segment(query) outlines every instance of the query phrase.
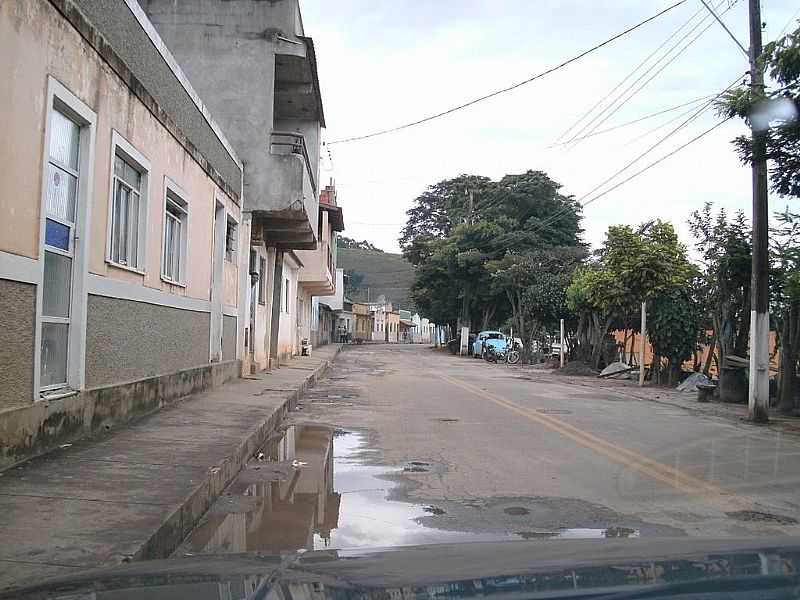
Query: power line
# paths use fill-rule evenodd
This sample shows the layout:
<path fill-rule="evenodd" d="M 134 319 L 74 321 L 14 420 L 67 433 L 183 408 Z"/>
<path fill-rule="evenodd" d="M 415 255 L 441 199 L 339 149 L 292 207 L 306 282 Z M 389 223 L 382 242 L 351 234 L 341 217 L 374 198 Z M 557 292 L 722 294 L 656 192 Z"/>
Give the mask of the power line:
<path fill-rule="evenodd" d="M 662 138 L 624 166 L 584 195 L 576 200 L 583 208 L 587 203 L 582 201 L 628 169 L 672 136 L 697 118 L 711 106 L 716 99 L 720 97 L 737 83 L 740 75 L 735 80 L 711 100 L 705 104 L 690 117 Z M 570 206 L 565 208 L 557 212 L 535 226 L 531 231 L 535 231 L 549 225 L 571 211 Z M 614 186 L 613 189 L 620 186 Z"/>
<path fill-rule="evenodd" d="M 735 36 L 730 30 L 724 22 L 711 6 L 707 2 L 707 0 L 700 0 L 704 6 L 725 31 L 734 42 L 740 49 L 746 57 L 750 57 L 748 51 Z"/>
<path fill-rule="evenodd" d="M 660 130 L 665 128 L 689 114 L 695 109 L 692 107 L 665 122 L 658 125 L 650 129 L 628 141 L 625 145 L 630 145 L 643 139 Z"/>
<path fill-rule="evenodd" d="M 721 92 L 712 99 L 708 101 L 698 109 L 694 113 L 651 146 L 603 181 L 579 199 L 579 201 L 595 192 L 616 177 L 628 169 L 678 132 L 687 126 L 704 112 L 710 108 L 715 100 L 735 85 L 740 80 L 738 75 L 735 81 L 728 86 Z"/>
<path fill-rule="evenodd" d="M 713 131 L 731 119 L 733 117 L 728 117 L 714 125 L 677 148 L 618 183 L 591 199 L 586 201 L 581 205 L 584 207 L 596 201 L 652 168 L 669 158 L 673 156 L 685 148 Z"/>
<path fill-rule="evenodd" d="M 702 13 L 703 9 L 701 8 L 694 13 L 686 22 L 677 29 L 631 71 L 613 88 L 584 113 L 557 138 L 554 145 L 561 141 L 565 137 L 597 108 L 610 97 L 629 79 L 669 42 L 674 37 L 694 20 L 698 15 Z"/>
<path fill-rule="evenodd" d="M 691 105 L 690 110 L 683 112 L 675 118 L 644 134 L 648 135 L 665 126 L 693 111 L 692 115 L 659 140 L 604 180 L 584 195 L 577 199 L 579 203 L 631 167 L 674 135 L 690 124 L 711 107 L 714 102 L 735 85 L 741 77 L 737 75 L 737 78 L 723 90 L 716 94 L 708 95 L 674 107 L 651 114 L 626 124 L 622 124 L 606 131 L 610 131 L 655 116 L 680 108 Z M 535 231 L 552 223 L 565 214 L 570 212 L 570 208 L 564 208 L 535 226 L 531 231 Z M 386 226 L 404 226 L 404 223 L 360 223 L 354 222 L 353 225 Z M 707 100 L 700 108 L 694 108 L 697 103 L 703 100 Z M 580 205 L 584 206 L 595 200 Z M 617 185 L 610 189 L 616 189 Z M 603 132 L 593 134 L 598 135 Z"/>
<path fill-rule="evenodd" d="M 657 61 L 646 70 L 633 82 L 610 104 L 568 141 L 575 141 L 576 137 L 587 132 L 591 133 L 599 127 L 615 114 L 679 57 L 709 29 L 714 25 L 713 19 L 693 38 L 673 55 L 654 73 L 625 98 L 625 95 L 665 59 L 707 20 L 707 15 L 682 37 Z M 732 5 L 722 13 L 724 14 L 731 9 Z"/>
<path fill-rule="evenodd" d="M 673 156 L 710 133 L 731 119 L 733 117 L 729 117 L 714 125 L 662 157 L 653 162 L 606 190 L 591 198 L 579 204 L 583 208 L 614 191 L 623 185 Z M 572 211 L 568 209 L 564 209 L 550 217 L 531 230 L 534 231 L 550 225 L 566 214 Z"/>
<path fill-rule="evenodd" d="M 331 141 L 328 145 L 345 143 L 367 139 L 391 133 L 428 122 L 446 116 L 502 94 L 510 92 L 563 68 L 571 64 L 645 25 L 685 3 L 688 0 L 679 0 L 679 1 L 650 17 L 577 55 L 527 79 L 502 89 L 490 93 L 449 109 L 409 123 L 363 135 Z"/>
<path fill-rule="evenodd" d="M 646 115 L 631 121 L 625 122 L 609 128 L 595 132 L 577 139 L 574 141 L 579 141 L 614 131 L 631 125 L 636 124 L 667 113 L 689 106 L 695 105 L 702 101 L 707 100 L 715 96 L 713 93 L 699 98 L 652 113 Z M 550 148 L 567 145 L 570 141 L 553 144 L 547 148 Z"/>
<path fill-rule="evenodd" d="M 799 16 L 800 16 L 800 10 L 799 10 L 793 14 L 781 30 L 776 39 L 782 37 L 787 31 L 791 25 L 794 20 Z"/>

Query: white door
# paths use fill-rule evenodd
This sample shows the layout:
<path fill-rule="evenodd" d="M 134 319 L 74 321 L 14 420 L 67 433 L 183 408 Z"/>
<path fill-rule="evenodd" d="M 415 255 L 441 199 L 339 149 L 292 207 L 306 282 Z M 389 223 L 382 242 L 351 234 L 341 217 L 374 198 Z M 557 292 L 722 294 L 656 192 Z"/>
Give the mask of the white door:
<path fill-rule="evenodd" d="M 75 236 L 78 191 L 81 183 L 79 177 L 80 125 L 55 108 L 51 113 L 48 160 L 45 183 L 45 205 L 44 274 L 42 282 L 40 363 L 40 390 L 45 391 L 66 387 L 68 381 L 72 308 L 71 301 L 74 276 Z"/>

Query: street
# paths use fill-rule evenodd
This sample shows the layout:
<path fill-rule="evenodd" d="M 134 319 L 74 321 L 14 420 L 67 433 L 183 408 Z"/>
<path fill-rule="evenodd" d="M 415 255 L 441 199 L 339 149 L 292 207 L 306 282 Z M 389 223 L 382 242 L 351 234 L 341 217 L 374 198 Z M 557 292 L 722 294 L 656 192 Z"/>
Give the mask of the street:
<path fill-rule="evenodd" d="M 335 472 L 336 492 L 341 492 L 340 525 L 355 510 L 381 510 L 381 502 L 418 505 L 418 522 L 427 528 L 425 540 L 449 539 L 446 532 L 467 532 L 483 540 L 488 536 L 542 537 L 639 535 L 644 536 L 737 536 L 797 533 L 800 508 L 796 502 L 796 486 L 800 472 L 800 438 L 747 424 L 694 415 L 684 410 L 627 397 L 611 390 L 562 384 L 552 375 L 552 383 L 530 382 L 522 370 L 454 356 L 420 345 L 371 345 L 345 347 L 329 375 L 308 393 L 292 416 L 292 422 L 326 424 L 340 431 L 361 433 L 359 453 L 350 448 L 347 464 L 356 456 L 373 472 L 390 471 L 377 493 L 372 489 L 372 502 L 351 507 Z M 393 528 L 383 521 L 365 540 L 392 545 L 397 539 L 384 539 Z M 415 516 L 408 506 L 387 514 L 402 520 Z"/>
<path fill-rule="evenodd" d="M 612 389 L 561 383 L 557 375 L 544 375 L 531 382 L 528 370 L 452 356 L 423 345 L 381 345 L 345 346 L 327 376 L 305 394 L 285 425 L 292 433 L 275 442 L 283 449 L 266 460 L 277 460 L 271 475 L 247 468 L 178 552 L 265 550 L 276 551 L 299 547 L 317 548 L 384 547 L 409 544 L 502 539 L 695 536 L 712 537 L 797 534 L 800 507 L 796 502 L 800 437 L 726 419 L 695 415 L 684 409 L 632 398 Z M 261 510 L 259 531 L 230 522 L 229 516 Z M 272 497 L 260 510 L 235 500 L 240 495 Z M 275 488 L 251 485 L 267 476 L 284 481 Z M 295 459 L 294 475 L 285 460 Z M 287 438 L 295 447 L 286 454 Z M 332 466 L 333 481 L 324 482 Z M 327 455 L 332 441 L 333 460 Z"/>

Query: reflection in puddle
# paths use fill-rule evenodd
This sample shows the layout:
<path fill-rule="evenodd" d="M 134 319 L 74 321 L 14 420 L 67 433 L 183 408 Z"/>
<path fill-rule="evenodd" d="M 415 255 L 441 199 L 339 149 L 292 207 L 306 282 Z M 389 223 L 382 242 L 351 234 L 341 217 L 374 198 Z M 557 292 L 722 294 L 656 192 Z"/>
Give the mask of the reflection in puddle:
<path fill-rule="evenodd" d="M 364 437 L 360 433 L 338 432 L 326 427 L 296 424 L 261 450 L 263 456 L 248 465 L 185 541 L 177 553 L 259 552 L 274 553 L 299 550 L 370 548 L 452 542 L 571 537 L 636 537 L 639 531 L 620 528 L 598 529 L 564 529 L 553 532 L 528 531 L 504 534 L 460 532 L 437 529 L 419 521 L 424 517 L 445 514 L 441 508 L 387 499 L 396 485 L 386 477 L 406 470 L 364 465 L 363 457 L 367 450 Z"/>

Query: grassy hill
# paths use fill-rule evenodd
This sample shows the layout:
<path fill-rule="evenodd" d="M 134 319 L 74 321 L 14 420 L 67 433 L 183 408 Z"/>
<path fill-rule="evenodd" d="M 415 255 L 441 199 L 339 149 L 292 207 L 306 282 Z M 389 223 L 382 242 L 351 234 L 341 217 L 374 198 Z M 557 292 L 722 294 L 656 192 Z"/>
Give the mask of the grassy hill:
<path fill-rule="evenodd" d="M 351 270 L 363 275 L 363 280 L 357 289 L 348 291 L 351 300 L 364 302 L 368 300 L 375 300 L 381 295 L 385 295 L 388 301 L 392 302 L 395 306 L 407 310 L 414 310 L 409 297 L 409 291 L 414 279 L 414 268 L 401 255 L 361 249 L 339 247 L 338 252 L 337 266 L 346 270 Z"/>

